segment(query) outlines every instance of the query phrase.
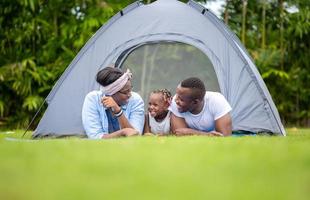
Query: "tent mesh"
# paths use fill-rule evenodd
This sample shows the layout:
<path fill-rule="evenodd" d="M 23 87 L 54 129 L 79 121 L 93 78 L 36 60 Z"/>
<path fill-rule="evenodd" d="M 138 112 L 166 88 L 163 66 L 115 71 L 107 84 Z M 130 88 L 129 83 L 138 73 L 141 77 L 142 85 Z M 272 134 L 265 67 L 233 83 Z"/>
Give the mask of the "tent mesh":
<path fill-rule="evenodd" d="M 206 55 L 197 48 L 187 44 L 175 42 L 163 42 L 159 43 L 145 44 L 133 50 L 130 54 L 126 55 L 126 58 L 122 58 L 121 68 L 125 69 L 129 68 L 133 74 L 133 78 L 132 83 L 134 88 L 133 90 L 139 93 L 143 99 L 147 100 L 150 92 L 156 89 L 161 89 L 165 88 L 169 90 L 174 94 L 177 85 L 184 79 L 190 77 L 197 77 L 204 81 L 205 84 L 208 91 L 220 91 L 218 81 L 212 63 Z"/>

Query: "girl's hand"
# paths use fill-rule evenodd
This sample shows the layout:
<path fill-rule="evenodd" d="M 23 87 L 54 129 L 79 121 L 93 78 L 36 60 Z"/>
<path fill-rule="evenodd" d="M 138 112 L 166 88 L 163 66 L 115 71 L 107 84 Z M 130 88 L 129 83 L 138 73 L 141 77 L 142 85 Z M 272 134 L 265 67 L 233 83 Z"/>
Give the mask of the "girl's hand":
<path fill-rule="evenodd" d="M 104 106 L 107 108 L 111 108 L 113 113 L 117 113 L 120 112 L 121 108 L 118 105 L 114 100 L 113 98 L 109 96 L 104 96 L 106 97 L 102 97 L 101 102 L 103 105 Z"/>

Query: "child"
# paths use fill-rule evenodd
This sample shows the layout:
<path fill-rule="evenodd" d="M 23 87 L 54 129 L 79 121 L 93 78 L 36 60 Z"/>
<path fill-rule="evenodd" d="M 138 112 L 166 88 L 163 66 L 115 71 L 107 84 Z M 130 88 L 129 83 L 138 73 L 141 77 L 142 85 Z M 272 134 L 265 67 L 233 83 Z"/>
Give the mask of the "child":
<path fill-rule="evenodd" d="M 161 135 L 165 135 L 170 133 L 170 110 L 169 112 L 168 108 L 170 105 L 172 98 L 171 94 L 167 89 L 163 89 L 161 90 L 156 90 L 152 92 L 151 93 L 149 98 L 148 111 L 148 112 L 145 116 L 145 120 L 144 131 L 145 135 L 149 135 L 149 133 L 151 133 Z"/>

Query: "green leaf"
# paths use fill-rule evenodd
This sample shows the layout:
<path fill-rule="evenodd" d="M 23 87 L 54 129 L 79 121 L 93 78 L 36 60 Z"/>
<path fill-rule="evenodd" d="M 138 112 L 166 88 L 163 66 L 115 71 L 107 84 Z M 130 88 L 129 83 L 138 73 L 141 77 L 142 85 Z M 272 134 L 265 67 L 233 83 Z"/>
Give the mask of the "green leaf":
<path fill-rule="evenodd" d="M 36 96 L 28 96 L 24 101 L 22 107 L 25 108 L 30 111 L 35 111 L 39 108 L 43 101 L 43 98 L 39 96 L 35 95 Z"/>

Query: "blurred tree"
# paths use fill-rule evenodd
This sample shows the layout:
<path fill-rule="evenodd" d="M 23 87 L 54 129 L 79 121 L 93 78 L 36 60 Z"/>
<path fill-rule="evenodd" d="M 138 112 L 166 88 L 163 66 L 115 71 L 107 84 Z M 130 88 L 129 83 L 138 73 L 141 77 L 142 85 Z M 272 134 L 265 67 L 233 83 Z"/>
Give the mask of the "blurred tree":
<path fill-rule="evenodd" d="M 0 0 L 0 117 L 0 126 L 19 128 L 24 128 L 42 103 L 57 80 L 87 40 L 112 16 L 121 9 L 135 1 L 125 0 L 70 0 L 66 1 L 56 0 L 51 1 L 45 0 Z M 234 32 L 242 39 L 252 55 L 277 105 L 281 115 L 287 124 L 306 125 L 310 126 L 310 110 L 309 106 L 310 92 L 309 82 L 310 74 L 310 53 L 309 48 L 310 12 L 308 0 L 264 0 L 256 1 L 234 0 L 226 0 L 225 12 L 225 20 Z M 143 3 L 150 3 L 154 0 L 144 0 Z M 247 2 L 246 6 L 243 2 Z"/>
<path fill-rule="evenodd" d="M 100 27 L 112 16 L 122 8 L 134 1 L 129 1 L 75 0 L 66 1 L 56 0 L 50 1 L 42 0 L 2 0 L 0 3 L 0 41 L 1 45 L 0 64 L 0 126 L 19 128 L 25 128 L 36 111 L 42 103 L 56 81 L 80 49 L 95 32 Z"/>
<path fill-rule="evenodd" d="M 223 16 L 226 22 L 241 39 L 253 57 L 274 99 L 283 120 L 287 125 L 310 126 L 310 108 L 308 102 L 310 98 L 309 80 L 310 64 L 310 50 L 309 52 L 310 38 L 309 34 L 310 28 L 310 5 L 308 0 L 272 0 L 248 1 L 247 8 L 247 16 L 244 15 L 244 7 L 243 0 L 228 0 L 225 6 Z"/>

